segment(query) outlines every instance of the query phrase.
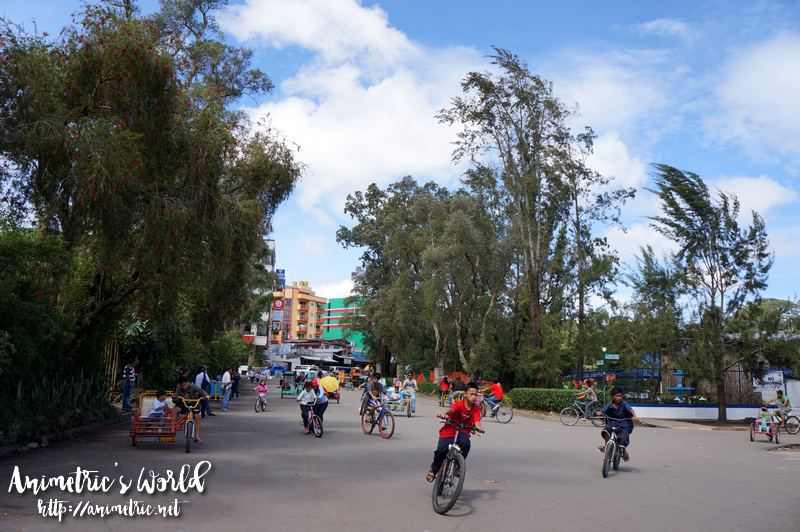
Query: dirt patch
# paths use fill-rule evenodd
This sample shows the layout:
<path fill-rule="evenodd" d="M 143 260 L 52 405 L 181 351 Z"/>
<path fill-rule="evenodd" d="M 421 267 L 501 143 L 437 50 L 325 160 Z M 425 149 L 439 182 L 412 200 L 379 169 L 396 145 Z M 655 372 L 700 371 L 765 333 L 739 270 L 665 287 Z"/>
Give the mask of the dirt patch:
<path fill-rule="evenodd" d="M 800 452 L 800 444 L 792 444 L 788 445 L 785 445 L 769 449 L 769 452 L 782 452 L 789 451 Z"/>

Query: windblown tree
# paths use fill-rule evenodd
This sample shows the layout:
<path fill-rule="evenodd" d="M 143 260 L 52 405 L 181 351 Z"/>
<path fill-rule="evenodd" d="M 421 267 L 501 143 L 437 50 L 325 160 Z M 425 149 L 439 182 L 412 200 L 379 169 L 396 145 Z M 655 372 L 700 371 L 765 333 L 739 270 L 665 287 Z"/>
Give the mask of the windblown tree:
<path fill-rule="evenodd" d="M 102 321 L 125 302 L 137 319 L 169 315 L 180 301 L 189 310 L 195 329 L 206 340 L 240 315 L 250 294 L 246 288 L 251 257 L 269 227 L 276 207 L 290 195 L 303 170 L 290 149 L 272 130 L 253 134 L 241 116 L 224 109 L 233 96 L 210 83 L 215 78 L 206 75 L 202 90 L 196 85 L 195 65 L 173 52 L 182 45 L 177 37 L 165 42 L 159 28 L 152 23 L 120 16 L 113 10 L 88 7 L 77 27 L 66 29 L 58 40 L 28 33 L 5 21 L 2 27 L 3 50 L 0 59 L 0 154 L 12 165 L 2 184 L 11 189 L 12 202 L 45 232 L 62 238 L 66 249 L 80 259 L 83 296 L 62 303 L 75 313 L 74 334 L 63 360 L 67 366 Z"/>
<path fill-rule="evenodd" d="M 590 280 L 593 266 L 588 266 L 592 239 L 590 235 L 591 221 L 602 217 L 630 192 L 625 191 L 607 196 L 598 204 L 587 201 L 585 186 L 593 194 L 602 193 L 603 178 L 588 170 L 573 150 L 573 143 L 591 138 L 573 138 L 567 125 L 575 113 L 563 105 L 554 94 L 552 84 L 531 73 L 524 62 L 507 50 L 495 48 L 491 63 L 502 72 L 498 77 L 488 73 L 470 72 L 461 84 L 465 97 L 454 97 L 450 108 L 441 110 L 437 116 L 442 123 L 462 125 L 453 155 L 455 161 L 467 160 L 471 165 L 465 180 L 468 185 L 493 191 L 502 197 L 500 203 L 506 212 L 510 233 L 514 238 L 523 288 L 516 298 L 528 308 L 530 333 L 530 353 L 528 365 L 541 385 L 561 371 L 561 341 L 556 333 L 551 344 L 542 332 L 545 328 L 554 332 L 561 326 L 571 305 L 570 287 L 574 287 L 577 295 L 585 295 L 587 287 L 610 272 L 607 253 L 598 264 L 596 280 Z M 582 269 L 576 278 L 575 269 Z"/>
<path fill-rule="evenodd" d="M 662 215 L 651 217 L 654 229 L 679 245 L 676 257 L 685 274 L 689 291 L 695 298 L 697 319 L 693 327 L 689 328 L 690 337 L 688 363 L 690 372 L 694 377 L 708 379 L 716 386 L 719 406 L 718 423 L 722 424 L 727 422 L 725 388 L 726 371 L 738 364 L 753 364 L 756 353 L 743 344 L 737 332 L 742 331 L 742 324 L 736 318 L 748 302 L 758 301 L 759 294 L 767 285 L 768 273 L 773 261 L 763 219 L 753 210 L 751 224 L 744 228 L 739 225 L 739 202 L 735 196 L 721 191 L 714 197 L 700 177 L 693 173 L 681 171 L 664 164 L 653 164 L 654 193 L 659 197 Z"/>

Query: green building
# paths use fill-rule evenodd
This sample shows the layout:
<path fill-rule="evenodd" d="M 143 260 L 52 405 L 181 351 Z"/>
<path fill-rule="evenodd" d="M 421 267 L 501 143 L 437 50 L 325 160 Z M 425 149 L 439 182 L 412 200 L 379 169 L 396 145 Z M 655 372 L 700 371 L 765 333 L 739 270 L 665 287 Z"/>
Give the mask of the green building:
<path fill-rule="evenodd" d="M 323 339 L 345 339 L 345 326 L 339 322 L 342 317 L 356 315 L 362 310 L 358 303 L 353 303 L 349 305 L 345 305 L 345 298 L 330 298 L 325 306 L 323 317 Z M 356 350 L 362 353 L 365 351 L 365 347 L 362 334 L 358 332 L 347 332 L 347 341 L 355 343 Z"/>

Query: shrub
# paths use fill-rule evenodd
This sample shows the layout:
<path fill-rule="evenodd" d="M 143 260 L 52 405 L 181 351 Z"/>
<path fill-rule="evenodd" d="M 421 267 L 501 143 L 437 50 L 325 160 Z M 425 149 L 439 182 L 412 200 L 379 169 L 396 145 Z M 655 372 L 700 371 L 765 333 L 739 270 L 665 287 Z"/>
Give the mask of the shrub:
<path fill-rule="evenodd" d="M 434 383 L 430 383 L 418 382 L 417 384 L 419 389 L 419 393 L 433 396 L 437 395 L 437 391 L 440 385 Z"/>
<path fill-rule="evenodd" d="M 515 388 L 506 393 L 515 407 L 527 410 L 541 410 L 559 412 L 564 408 L 573 405 L 575 390 L 551 389 Z M 595 391 L 598 393 L 599 405 L 605 404 L 603 390 Z"/>

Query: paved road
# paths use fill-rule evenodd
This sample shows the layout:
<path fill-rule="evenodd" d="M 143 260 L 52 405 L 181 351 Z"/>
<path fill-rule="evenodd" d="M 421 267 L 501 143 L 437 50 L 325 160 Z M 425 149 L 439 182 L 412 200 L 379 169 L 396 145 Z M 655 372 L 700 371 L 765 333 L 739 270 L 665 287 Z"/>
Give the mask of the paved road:
<path fill-rule="evenodd" d="M 419 398 L 416 416 L 409 418 L 397 416 L 395 435 L 388 440 L 362 433 L 357 412 L 358 393 L 344 391 L 341 404 L 331 404 L 325 415 L 325 433 L 321 439 L 303 434 L 297 405 L 270 389 L 268 412 L 255 414 L 250 393 L 231 403 L 230 412 L 207 418 L 203 430 L 204 443 L 187 455 L 178 443 L 131 446 L 126 426 L 117 426 L 0 462 L 0 511 L 0 530 L 146 530 L 193 531 L 302 529 L 313 525 L 313 530 L 388 530 L 441 531 L 473 529 L 504 530 L 723 531 L 800 529 L 800 451 L 775 451 L 777 446 L 760 437 L 752 444 L 747 434 L 739 431 L 681 430 L 637 427 L 632 436 L 631 461 L 603 480 L 600 473 L 599 430 L 589 426 L 564 427 L 561 423 L 516 415 L 508 426 L 486 421 L 487 432 L 481 439 L 474 438 L 465 487 L 454 509 L 444 517 L 431 511 L 430 486 L 424 479 L 436 441 L 438 407 L 431 398 Z M 202 492 L 141 494 L 134 485 L 126 496 L 119 495 L 119 482 L 108 491 L 73 496 L 53 489 L 41 494 L 8 492 L 15 466 L 28 477 L 66 475 L 81 467 L 109 477 L 137 478 L 142 468 L 163 473 L 206 460 L 212 462 Z M 84 499 L 95 504 L 119 504 L 132 498 L 153 505 L 182 500 L 180 517 L 63 517 L 63 523 L 37 514 L 38 499 L 63 499 L 74 506 Z M 800 443 L 800 436 L 784 437 L 782 444 Z"/>

